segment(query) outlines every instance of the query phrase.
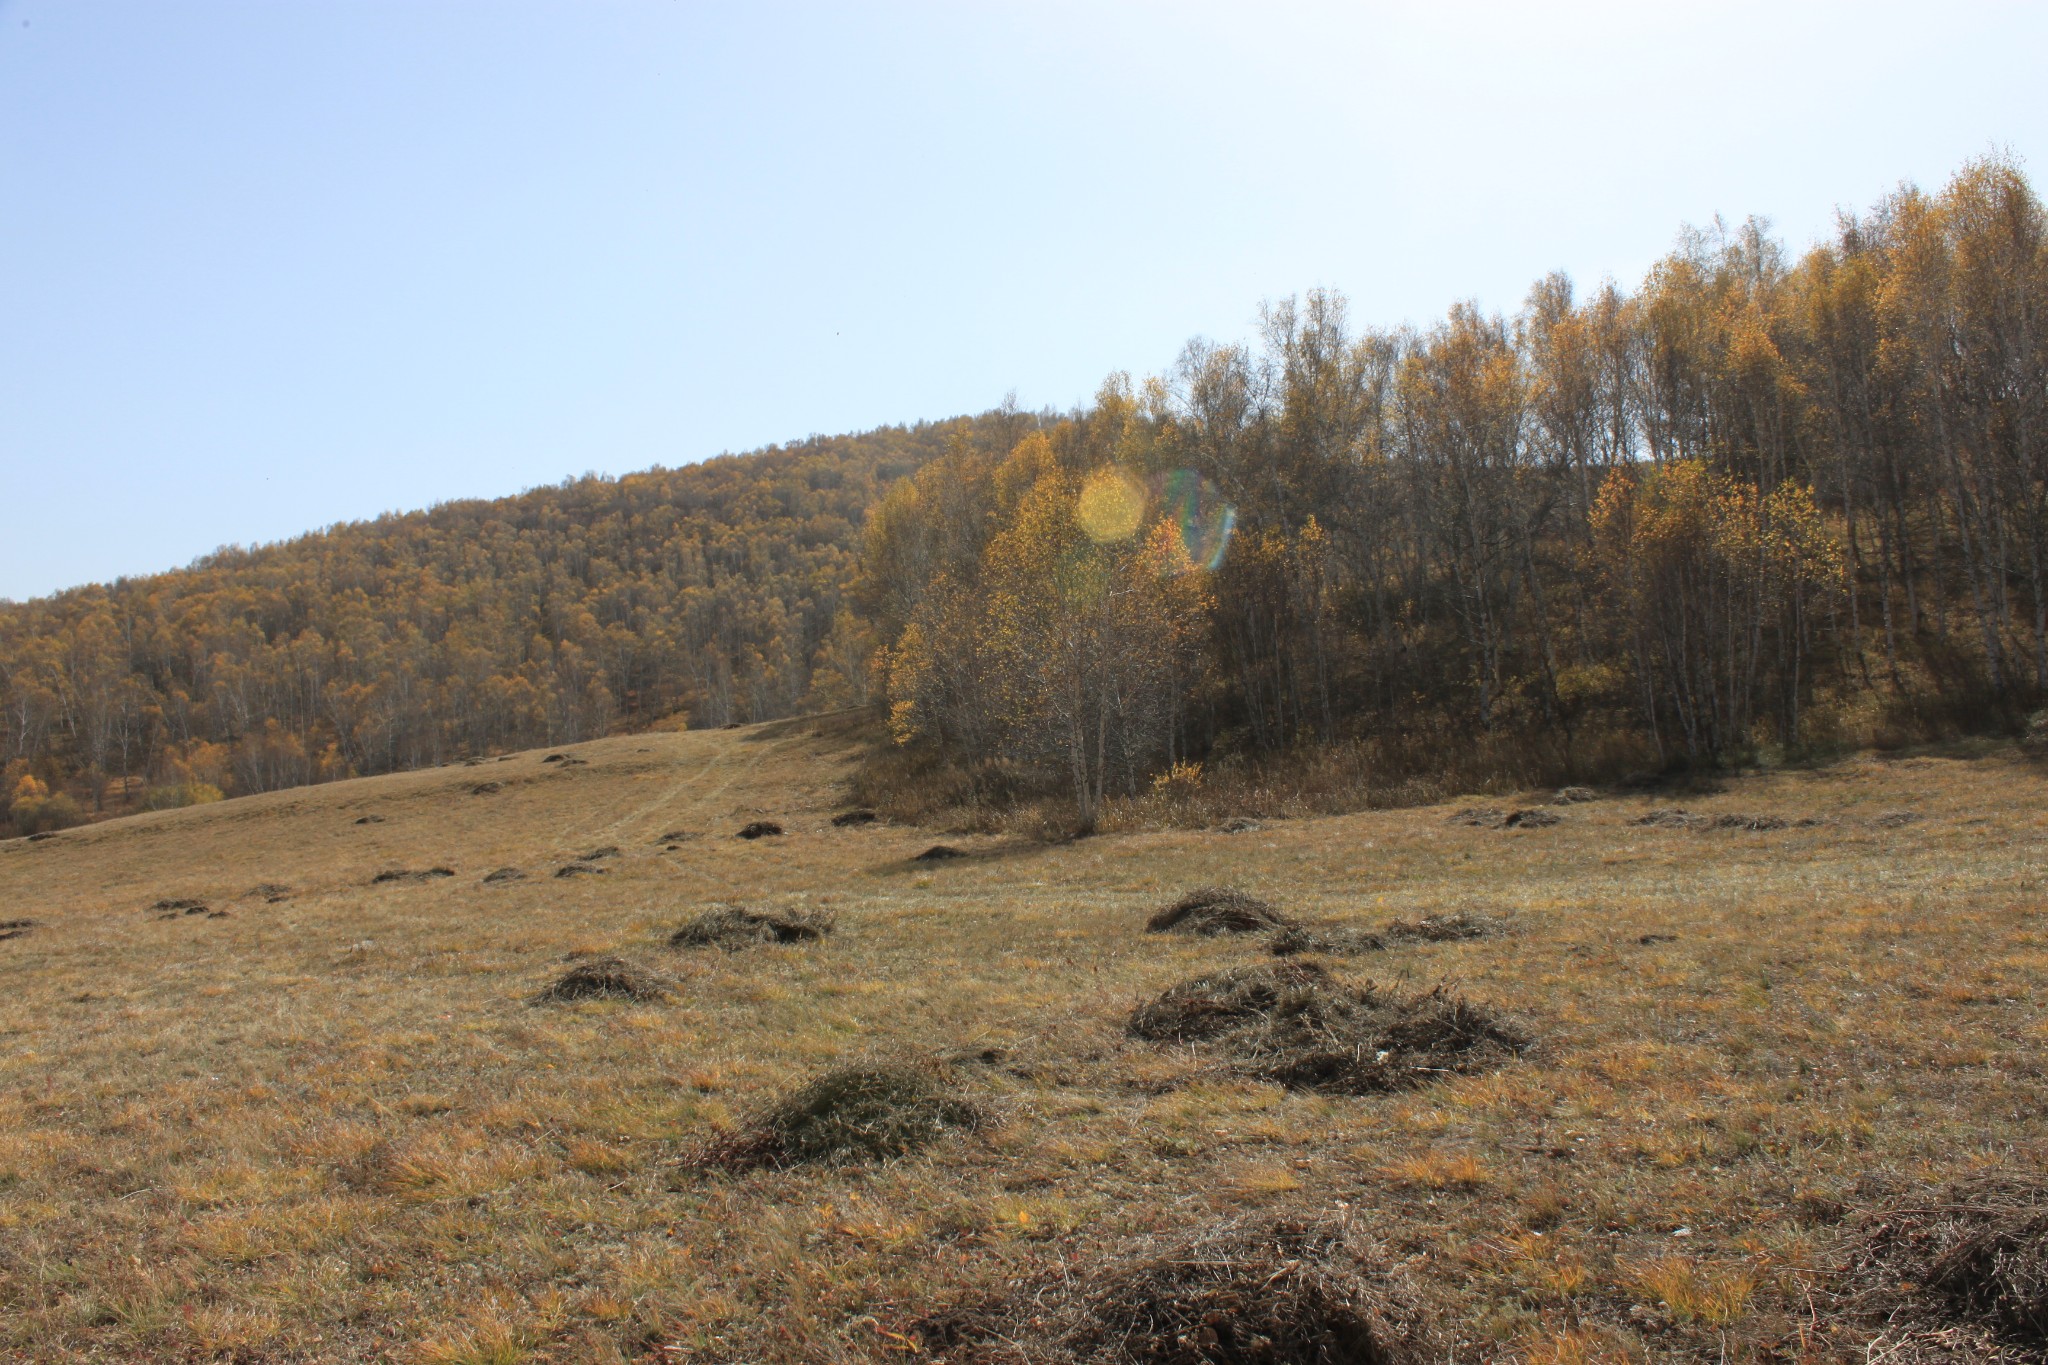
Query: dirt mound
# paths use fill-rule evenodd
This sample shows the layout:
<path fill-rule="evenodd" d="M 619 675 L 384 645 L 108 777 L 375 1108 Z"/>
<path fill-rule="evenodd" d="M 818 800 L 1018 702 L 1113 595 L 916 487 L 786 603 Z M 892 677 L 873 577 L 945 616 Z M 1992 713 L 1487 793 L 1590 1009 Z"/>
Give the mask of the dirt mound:
<path fill-rule="evenodd" d="M 879 818 L 875 811 L 862 809 L 843 812 L 833 817 L 830 823 L 835 827 L 843 828 L 867 825 L 877 822 Z"/>
<path fill-rule="evenodd" d="M 1659 808 L 1629 820 L 1631 826 L 1658 828 L 1680 828 L 1684 829 L 1703 828 L 1711 824 L 1710 817 L 1691 813 L 1681 808 Z"/>
<path fill-rule="evenodd" d="M 1134 1012 L 1127 1027 L 1137 1037 L 1153 1041 L 1196 1041 L 1219 1037 L 1273 1011 L 1286 993 L 1327 988 L 1333 980 L 1325 969 L 1315 963 L 1257 964 L 1229 969 L 1181 982 Z"/>
<path fill-rule="evenodd" d="M 913 861 L 922 862 L 934 862 L 965 858 L 969 856 L 965 851 L 952 846 L 940 844 L 933 846 L 914 856 Z"/>
<path fill-rule="evenodd" d="M 665 975 L 614 956 L 600 956 L 581 961 L 561 978 L 539 994 L 541 1002 L 559 1002 L 598 998 L 620 998 L 641 1001 L 662 1000 L 673 994 L 673 981 Z"/>
<path fill-rule="evenodd" d="M 486 884 L 493 884 L 521 880 L 525 879 L 527 874 L 521 869 L 514 867 L 503 867 L 486 874 L 482 881 Z"/>
<path fill-rule="evenodd" d="M 974 1130 L 989 1122 L 985 1111 L 954 1092 L 949 1071 L 935 1064 L 861 1063 L 833 1070 L 773 1103 L 732 1134 L 708 1146 L 694 1157 L 691 1164 L 737 1170 L 810 1164 L 838 1164 L 885 1159 L 916 1150 L 956 1130 Z"/>
<path fill-rule="evenodd" d="M 1870 1355 L 1898 1361 L 2048 1361 L 2048 1182 L 2031 1173 L 1978 1177 L 1914 1200 L 1869 1213 L 1856 1220 L 1853 1238 L 1837 1254 L 1846 1278 L 1841 1305 L 1849 1315 L 1884 1327 Z"/>
<path fill-rule="evenodd" d="M 782 835 L 784 831 L 783 826 L 776 822 L 763 820 L 750 823 L 737 832 L 736 838 L 751 840 Z"/>
<path fill-rule="evenodd" d="M 399 882 L 419 882 L 452 877 L 456 874 L 451 869 L 444 867 L 435 867 L 424 870 L 412 870 L 396 869 L 379 872 L 371 880 L 371 885 Z"/>
<path fill-rule="evenodd" d="M 1408 1280 L 1391 1266 L 1387 1254 L 1348 1220 L 1317 1217 L 1268 1217 L 1225 1220 L 1173 1241 L 1144 1239 L 1118 1256 L 1020 1288 L 1004 1300 L 926 1318 L 915 1329 L 927 1351 L 967 1365 L 1033 1362 L 1101 1362 L 1105 1365 L 1421 1365 L 1445 1358 L 1445 1346 Z"/>
<path fill-rule="evenodd" d="M 1582 786 L 1566 786 L 1558 789 L 1553 795 L 1553 803 L 1560 805 L 1580 804 L 1596 801 L 1599 793 L 1590 788 Z"/>
<path fill-rule="evenodd" d="M 554 875 L 558 878 L 565 878 L 583 875 L 608 875 L 609 869 L 580 862 L 572 862 L 557 869 Z"/>
<path fill-rule="evenodd" d="M 1776 816 L 1752 814 L 1726 813 L 1712 818 L 1711 827 L 1720 830 L 1739 830 L 1755 832 L 1764 832 L 1781 830 L 1789 827 L 1789 821 Z"/>
<path fill-rule="evenodd" d="M 1528 808 L 1510 811 L 1501 820 L 1501 828 L 1533 829 L 1553 827 L 1563 822 L 1564 817 L 1552 810 L 1541 808 Z"/>
<path fill-rule="evenodd" d="M 476 796 L 495 794 L 503 789 L 503 783 L 496 781 L 485 781 L 473 785 L 468 788 L 470 794 Z"/>
<path fill-rule="evenodd" d="M 1425 915 L 1414 921 L 1395 920 L 1388 923 L 1381 931 L 1385 939 L 1426 942 L 1447 942 L 1477 939 L 1494 936 L 1502 930 L 1500 924 L 1489 917 L 1465 911 L 1447 914 Z"/>
<path fill-rule="evenodd" d="M 816 941 L 832 931 L 834 921 L 831 915 L 787 909 L 759 911 L 737 906 L 725 906 L 708 911 L 675 932 L 668 941 L 671 947 L 717 947 L 735 949 L 760 943 L 794 943 Z"/>
<path fill-rule="evenodd" d="M 1203 887 L 1190 892 L 1177 901 L 1156 911 L 1147 921 L 1146 930 L 1152 933 L 1170 932 L 1206 936 L 1267 931 L 1291 927 L 1294 922 L 1268 902 L 1233 888 Z"/>
<path fill-rule="evenodd" d="M 1306 954 L 1318 954 L 1336 956 L 1352 956 L 1386 950 L 1387 940 L 1377 933 L 1349 927 L 1326 925 L 1297 925 L 1282 930 L 1268 942 L 1267 951 L 1276 956 L 1292 956 Z"/>
<path fill-rule="evenodd" d="M 1344 1094 L 1372 1094 L 1414 1087 L 1445 1075 L 1489 1069 L 1526 1049 L 1529 1036 L 1491 1011 L 1442 987 L 1407 998 L 1383 992 L 1371 983 L 1348 986 L 1309 962 L 1228 970 L 1181 983 L 1135 1011 L 1128 1026 L 1133 1035 L 1154 1040 L 1217 1041 L 1239 1071 L 1292 1088 Z"/>

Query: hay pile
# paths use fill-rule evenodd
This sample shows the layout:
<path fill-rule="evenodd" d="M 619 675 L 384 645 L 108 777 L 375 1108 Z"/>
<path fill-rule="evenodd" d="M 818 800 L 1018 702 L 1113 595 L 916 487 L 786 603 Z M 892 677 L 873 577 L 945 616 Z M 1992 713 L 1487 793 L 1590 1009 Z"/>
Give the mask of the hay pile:
<path fill-rule="evenodd" d="M 1370 984 L 1346 985 L 1312 962 L 1234 968 L 1181 983 L 1134 1011 L 1128 1026 L 1133 1035 L 1155 1041 L 1209 1041 L 1219 1043 L 1237 1071 L 1292 1088 L 1342 1094 L 1372 1094 L 1414 1087 L 1445 1075 L 1489 1069 L 1524 1051 L 1531 1040 L 1520 1028 L 1442 986 L 1416 996 L 1396 996 Z"/>
<path fill-rule="evenodd" d="M 485 781 L 472 785 L 468 789 L 471 795 L 482 796 L 496 794 L 502 790 L 503 784 L 497 781 Z"/>
<path fill-rule="evenodd" d="M 1963 1361 L 2011 1362 L 2048 1360 L 2048 1181 L 2032 1173 L 1986 1176 L 1964 1181 L 1926 1197 L 1873 1212 L 1858 1220 L 1853 1240 L 1837 1254 L 1845 1275 L 1840 1305 L 1847 1314 L 1882 1328 L 1870 1358 L 1902 1362 Z"/>
<path fill-rule="evenodd" d="M 832 931 L 835 919 L 829 914 L 787 908 L 760 912 L 735 905 L 711 909 L 676 931 L 668 941 L 671 947 L 718 947 L 733 950 L 761 943 L 795 943 L 816 941 Z"/>
<path fill-rule="evenodd" d="M 1598 793 L 1590 788 L 1582 786 L 1566 786 L 1558 789 L 1554 794 L 1553 803 L 1559 805 L 1580 804 L 1598 800 Z"/>
<path fill-rule="evenodd" d="M 1444 1359 L 1446 1347 L 1404 1273 L 1392 1265 L 1386 1252 L 1349 1221 L 1322 1216 L 1225 1220 L 1171 1241 L 1145 1239 L 1098 1263 L 1021 1287 L 1006 1299 L 931 1316 L 914 1326 L 926 1350 L 963 1365 L 1022 1365 L 1026 1362 L 1101 1362 L 1105 1365 L 1419 1365 Z"/>
<path fill-rule="evenodd" d="M 456 874 L 446 867 L 435 867 L 423 870 L 412 870 L 396 869 L 379 872 L 371 880 L 371 885 L 402 882 L 417 882 L 452 877 Z"/>
<path fill-rule="evenodd" d="M 1505 812 L 1496 807 L 1471 807 L 1455 811 L 1446 819 L 1449 824 L 1483 828 L 1499 828 L 1505 817 Z"/>
<path fill-rule="evenodd" d="M 608 875 L 608 869 L 581 862 L 572 862 L 557 869 L 554 875 L 558 878 L 565 878 L 583 875 Z"/>
<path fill-rule="evenodd" d="M 268 904 L 282 903 L 292 895 L 292 888 L 284 884 L 266 882 L 257 884 L 249 894 L 261 898 Z"/>
<path fill-rule="evenodd" d="M 1204 936 L 1260 932 L 1290 927 L 1294 922 L 1271 904 L 1242 891 L 1230 888 L 1205 887 L 1189 892 L 1177 901 L 1156 911 L 1148 920 L 1146 928 L 1151 933 L 1171 932 Z"/>
<path fill-rule="evenodd" d="M 601 846 L 577 856 L 576 861 L 588 863 L 615 857 L 621 852 L 617 846 Z"/>
<path fill-rule="evenodd" d="M 988 1124 L 986 1112 L 954 1091 L 949 1070 L 934 1063 L 862 1063 L 835 1069 L 769 1105 L 736 1131 L 708 1145 L 689 1160 L 691 1165 L 736 1170 L 815 1164 L 844 1164 L 883 1160 L 917 1150 L 953 1131 L 972 1131 Z"/>
<path fill-rule="evenodd" d="M 737 832 L 736 837 L 747 840 L 755 840 L 765 837 L 781 836 L 785 831 L 778 822 L 762 820 L 749 823 Z"/>
<path fill-rule="evenodd" d="M 599 956 L 582 961 L 539 994 L 538 1001 L 544 1003 L 610 998 L 649 1001 L 667 999 L 673 992 L 673 981 L 668 976 L 614 956 Z"/>
<path fill-rule="evenodd" d="M 32 919 L 19 918 L 10 920 L 0 921 L 0 942 L 23 937 L 38 926 L 38 922 Z"/>
<path fill-rule="evenodd" d="M 520 880 L 524 880 L 526 876 L 524 871 L 515 867 L 501 867 L 485 875 L 482 881 L 487 884 L 494 884 Z"/>
<path fill-rule="evenodd" d="M 1453 913 L 1426 915 L 1414 921 L 1393 920 L 1380 931 L 1389 941 L 1440 942 L 1461 941 L 1491 937 L 1501 932 L 1501 925 L 1493 918 L 1467 911 Z"/>
<path fill-rule="evenodd" d="M 1782 818 L 1768 815 L 1727 813 L 1714 818 L 1710 827 L 1720 830 L 1739 830 L 1755 832 L 1764 832 L 1782 830 L 1788 827 L 1789 822 Z"/>
<path fill-rule="evenodd" d="M 1659 808 L 1629 821 L 1631 825 L 1640 827 L 1693 829 L 1707 827 L 1711 822 L 1709 817 L 1693 814 L 1681 808 Z"/>
<path fill-rule="evenodd" d="M 150 908 L 162 918 L 173 918 L 183 915 L 200 915 L 209 913 L 210 907 L 200 900 L 187 898 L 162 898 Z"/>
<path fill-rule="evenodd" d="M 875 811 L 863 809 L 841 812 L 832 818 L 831 823 L 834 827 L 842 828 L 860 826 L 875 823 L 879 817 Z"/>

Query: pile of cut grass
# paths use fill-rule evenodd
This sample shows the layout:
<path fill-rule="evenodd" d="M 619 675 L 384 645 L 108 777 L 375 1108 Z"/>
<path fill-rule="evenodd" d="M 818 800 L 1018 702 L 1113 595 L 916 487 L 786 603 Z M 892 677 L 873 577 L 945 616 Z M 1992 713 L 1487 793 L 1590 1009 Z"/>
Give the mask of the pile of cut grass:
<path fill-rule="evenodd" d="M 949 1069 L 933 1062 L 858 1063 L 833 1070 L 774 1102 L 730 1134 L 709 1144 L 689 1160 L 694 1167 L 737 1170 L 815 1165 L 842 1165 L 884 1160 L 917 1150 L 955 1131 L 975 1131 L 990 1122 L 985 1110 L 956 1092 Z"/>
<path fill-rule="evenodd" d="M 1204 887 L 1190 892 L 1173 903 L 1158 910 L 1148 920 L 1146 928 L 1149 933 L 1169 932 L 1205 936 L 1261 932 L 1292 927 L 1293 921 L 1268 902 L 1234 888 Z"/>
<path fill-rule="evenodd" d="M 738 906 L 722 906 L 706 912 L 670 935 L 670 947 L 719 947 L 732 950 L 763 943 L 791 943 L 814 942 L 833 931 L 834 919 L 830 914 L 788 909 L 760 911 Z"/>
<path fill-rule="evenodd" d="M 666 1000 L 673 992 L 674 982 L 666 975 L 615 956 L 601 956 L 582 961 L 540 993 L 536 1000 L 544 1004 L 608 998 L 641 1001 Z"/>

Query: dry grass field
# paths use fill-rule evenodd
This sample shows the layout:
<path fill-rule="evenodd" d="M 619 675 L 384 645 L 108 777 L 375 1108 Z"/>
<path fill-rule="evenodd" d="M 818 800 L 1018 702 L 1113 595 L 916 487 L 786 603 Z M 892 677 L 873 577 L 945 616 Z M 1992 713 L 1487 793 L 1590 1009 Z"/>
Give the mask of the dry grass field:
<path fill-rule="evenodd" d="M 1056 846 L 887 825 L 835 827 L 855 740 L 788 723 L 745 730 L 626 737 L 499 760 L 146 815 L 0 847 L 0 921 L 29 920 L 0 939 L 0 1357 L 12 1361 L 941 1361 L 1058 1359 L 1059 1304 L 1159 1248 L 1249 1219 L 1320 1220 L 1375 1256 L 1404 1305 L 1433 1322 L 1432 1358 L 1467 1361 L 1968 1359 L 1988 1342 L 1859 1309 L 1872 1209 L 1922 1206 L 1955 1181 L 2039 1169 L 2044 1158 L 2047 778 L 2003 746 L 1729 779 L 1713 794 L 1601 794 L 1539 821 L 1459 823 L 1469 807 L 1536 808 L 1540 796 L 1267 823 L 1249 832 L 1129 831 Z M 1445 982 L 1527 1034 L 1527 1050 L 1376 1094 L 1290 1088 L 1249 1073 L 1220 1045 L 1149 1041 L 1126 1030 L 1134 1008 L 1193 975 L 1273 960 L 1260 937 L 1146 934 L 1147 916 L 1194 886 L 1242 887 L 1292 917 L 1364 930 L 1464 913 L 1492 927 L 1484 938 L 1387 937 L 1379 950 L 1317 959 L 1337 978 L 1409 995 Z M 927 1071 L 965 1118 L 916 1151 L 866 1164 L 725 1160 L 772 1101 L 847 1062 L 906 1064 L 949 1053 Z M 677 927 L 724 903 L 834 923 L 821 940 L 724 948 L 669 947 Z M 610 954 L 645 972 L 649 998 L 538 999 L 569 970 Z M 1378 1360 L 1216 1348 L 1221 1318 L 1154 1360 Z M 923 864 L 912 857 L 941 838 L 968 856 Z M 1786 828 L 1716 827 L 1722 815 L 1776 817 Z M 756 820 L 783 824 L 782 836 L 734 838 Z M 1706 819 L 1634 824 L 1671 806 Z"/>

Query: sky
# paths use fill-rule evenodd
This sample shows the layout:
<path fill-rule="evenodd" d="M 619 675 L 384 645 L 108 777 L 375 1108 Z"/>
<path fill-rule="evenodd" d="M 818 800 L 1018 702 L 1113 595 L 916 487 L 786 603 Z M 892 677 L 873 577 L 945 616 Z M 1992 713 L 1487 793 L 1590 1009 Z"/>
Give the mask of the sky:
<path fill-rule="evenodd" d="M 1262 302 L 1320 287 L 1344 291 L 1359 324 L 1427 323 L 1460 299 L 1510 312 L 1548 271 L 1633 284 L 1688 224 L 1763 215 L 1796 251 L 1906 180 L 1936 188 L 1967 159 L 2002 149 L 2041 181 L 2048 122 L 2037 63 L 2048 46 L 2048 4 L 1561 4 L 1031 3 L 693 4 L 678 0 L 175 0 L 0 0 L 0 599 L 177 567 L 222 545 L 264 543 L 347 520 L 844 431 L 1019 405 L 1065 409 L 1086 401 L 1110 372 L 1161 373 L 1190 337 L 1248 338 Z"/>

